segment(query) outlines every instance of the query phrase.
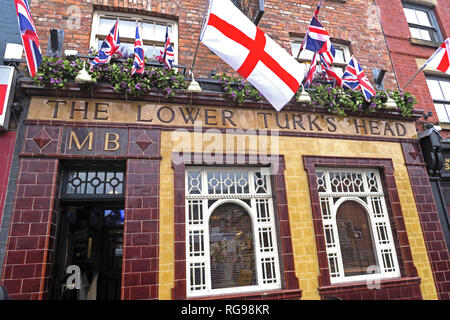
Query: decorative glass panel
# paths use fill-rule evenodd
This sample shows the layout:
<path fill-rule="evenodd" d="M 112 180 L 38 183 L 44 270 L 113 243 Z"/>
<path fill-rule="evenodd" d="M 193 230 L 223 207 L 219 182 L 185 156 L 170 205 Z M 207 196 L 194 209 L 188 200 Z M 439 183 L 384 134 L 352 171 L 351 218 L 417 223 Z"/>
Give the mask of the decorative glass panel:
<path fill-rule="evenodd" d="M 335 238 L 334 240 L 333 226 L 331 225 L 325 225 L 324 228 L 325 232 L 325 236 L 326 244 L 328 248 L 332 248 L 336 247 Z"/>
<path fill-rule="evenodd" d="M 256 199 L 255 202 L 256 202 L 257 210 L 257 221 L 262 223 L 263 222 L 270 222 L 269 202 L 269 199 Z"/>
<path fill-rule="evenodd" d="M 249 193 L 249 177 L 248 172 L 234 171 L 207 171 L 208 194 L 242 194 Z"/>
<path fill-rule="evenodd" d="M 277 279 L 276 280 L 275 265 L 275 261 L 273 257 L 269 257 L 271 258 L 262 258 L 261 261 L 262 269 L 263 283 L 267 284 L 270 283 L 276 283 Z"/>
<path fill-rule="evenodd" d="M 198 200 L 192 200 L 188 201 L 188 208 L 189 212 L 188 219 L 188 224 L 192 225 L 199 224 L 203 224 L 203 214 L 202 201 Z"/>
<path fill-rule="evenodd" d="M 201 230 L 197 230 L 195 231 L 189 231 L 189 242 L 190 248 L 189 253 L 191 257 L 200 256 L 204 256 L 205 252 L 204 251 L 204 238 L 203 231 Z"/>
<path fill-rule="evenodd" d="M 123 194 L 123 190 L 124 176 L 123 172 L 111 171 L 103 171 L 99 170 L 95 171 L 77 170 L 69 170 L 67 174 L 67 182 L 65 190 L 65 194 L 69 196 L 72 195 L 100 195 L 109 196 L 107 195 L 115 196 Z"/>
<path fill-rule="evenodd" d="M 337 254 L 335 253 L 329 253 L 328 256 L 330 272 L 330 276 L 333 277 L 338 277 L 340 274 L 337 257 Z"/>
<path fill-rule="evenodd" d="M 205 265 L 205 263 L 191 263 L 189 268 L 190 272 L 190 288 L 192 291 L 203 290 L 206 288 Z"/>
<path fill-rule="evenodd" d="M 201 194 L 202 190 L 201 172 L 199 171 L 191 171 L 189 172 L 188 173 L 188 187 L 187 185 L 188 194 Z"/>
<path fill-rule="evenodd" d="M 268 227 L 266 228 L 259 228 L 260 249 L 261 252 L 273 252 L 274 250 L 272 236 L 272 228 Z"/>
<path fill-rule="evenodd" d="M 258 193 L 268 193 L 267 187 L 266 180 L 267 177 L 260 172 L 255 172 L 255 192 Z"/>
<path fill-rule="evenodd" d="M 384 215 L 381 202 L 381 197 L 373 197 L 371 200 L 374 218 L 383 218 L 384 216 Z"/>
<path fill-rule="evenodd" d="M 379 244 L 389 244 L 389 240 L 386 225 L 386 223 L 382 222 L 378 222 L 380 223 L 376 223 L 376 227 L 377 231 L 378 239 Z"/>
<path fill-rule="evenodd" d="M 386 272 L 391 272 L 395 271 L 395 267 L 392 255 L 392 253 L 391 249 L 385 249 L 381 250 L 383 261 L 383 265 L 385 273 Z"/>

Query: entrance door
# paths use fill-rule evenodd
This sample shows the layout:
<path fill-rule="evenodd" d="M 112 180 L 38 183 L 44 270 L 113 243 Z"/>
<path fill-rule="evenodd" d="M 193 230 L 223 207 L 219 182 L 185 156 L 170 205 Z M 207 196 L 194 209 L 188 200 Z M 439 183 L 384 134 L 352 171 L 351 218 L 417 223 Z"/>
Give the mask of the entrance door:
<path fill-rule="evenodd" d="M 54 299 L 71 300 L 109 300 L 120 299 L 121 287 L 122 253 L 124 211 L 122 203 L 102 203 L 98 202 L 92 204 L 66 205 L 62 207 L 60 224 L 59 247 L 55 269 L 59 270 L 55 273 L 54 289 Z M 72 270 L 80 270 L 80 289 L 67 286 L 69 277 L 76 272 Z"/>

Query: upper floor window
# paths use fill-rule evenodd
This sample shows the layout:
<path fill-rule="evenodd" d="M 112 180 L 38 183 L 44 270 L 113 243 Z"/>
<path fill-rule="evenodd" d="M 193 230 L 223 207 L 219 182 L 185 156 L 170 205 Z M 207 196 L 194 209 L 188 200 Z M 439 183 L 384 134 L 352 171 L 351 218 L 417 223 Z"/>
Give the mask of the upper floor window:
<path fill-rule="evenodd" d="M 398 262 L 379 172 L 373 169 L 354 169 L 318 168 L 316 173 L 325 238 L 330 274 L 330 283 L 337 283 L 378 279 L 400 276 Z"/>
<path fill-rule="evenodd" d="M 213 294 L 225 294 L 256 291 L 281 288 L 281 280 L 275 217 L 272 200 L 270 173 L 268 168 L 200 168 L 194 167 L 186 170 L 186 259 L 187 297 L 203 296 Z"/>
<path fill-rule="evenodd" d="M 98 12 L 94 13 L 90 46 L 96 49 L 100 49 L 102 43 L 110 31 L 114 23 L 119 19 L 120 50 L 125 53 L 132 54 L 134 51 L 134 47 L 136 28 L 137 23 L 140 28 L 140 35 L 143 41 L 144 53 L 146 57 L 151 58 L 158 56 L 164 47 L 165 36 L 167 26 L 169 36 L 175 55 L 175 61 L 177 61 L 178 51 L 178 32 L 176 22 L 160 18 L 137 16 L 127 14 L 106 12 Z"/>
<path fill-rule="evenodd" d="M 412 38 L 418 39 L 426 41 L 440 42 L 442 40 L 439 28 L 432 8 L 421 6 L 415 4 L 403 3 L 403 7 L 404 11 L 409 27 Z"/>
<path fill-rule="evenodd" d="M 432 97 L 437 115 L 440 122 L 450 122 L 450 78 L 429 77 L 428 76 L 426 80 Z"/>
<path fill-rule="evenodd" d="M 349 61 L 351 56 L 349 46 L 344 44 L 337 43 L 331 42 L 335 50 L 335 55 L 333 63 L 333 69 L 339 77 L 343 77 L 342 76 Z M 301 62 L 304 69 L 305 73 L 308 71 L 311 60 L 313 58 L 314 52 L 304 49 L 298 58 L 299 62 Z M 291 43 L 292 53 L 295 58 L 297 58 L 303 38 L 292 38 Z M 318 66 L 318 71 L 321 72 L 320 59 L 317 55 L 316 61 L 319 65 Z"/>

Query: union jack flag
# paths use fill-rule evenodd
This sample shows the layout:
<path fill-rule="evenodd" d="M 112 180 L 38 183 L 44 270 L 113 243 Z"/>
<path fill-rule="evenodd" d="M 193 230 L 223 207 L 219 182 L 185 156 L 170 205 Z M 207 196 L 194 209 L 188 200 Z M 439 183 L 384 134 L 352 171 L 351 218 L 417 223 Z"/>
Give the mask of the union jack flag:
<path fill-rule="evenodd" d="M 308 88 L 311 84 L 314 79 L 315 73 L 316 75 L 317 65 L 316 61 L 317 53 L 314 53 L 314 55 L 311 61 L 310 65 L 309 70 L 305 79 L 305 81 L 304 88 Z"/>
<path fill-rule="evenodd" d="M 332 65 L 333 61 L 334 61 L 335 51 L 334 47 L 332 45 L 330 40 L 329 39 L 319 52 L 321 64 L 322 68 L 325 73 L 325 76 L 326 80 L 331 81 L 335 81 L 335 82 L 338 86 L 342 86 L 342 81 L 340 77 L 334 72 Z"/>
<path fill-rule="evenodd" d="M 145 68 L 144 53 L 143 45 L 142 41 L 140 37 L 138 25 L 136 27 L 135 45 L 134 52 L 134 56 L 135 58 L 134 63 L 132 69 L 132 76 L 136 73 L 140 73 L 141 74 L 143 73 Z"/>
<path fill-rule="evenodd" d="M 330 38 L 330 36 L 323 26 L 319 21 L 316 16 L 313 16 L 306 35 L 304 39 L 300 48 L 300 52 L 305 49 L 315 52 L 319 52 L 327 42 Z"/>
<path fill-rule="evenodd" d="M 91 64 L 91 68 L 99 64 L 105 64 L 109 63 L 113 55 L 118 51 L 120 44 L 119 30 L 118 25 L 119 21 L 117 20 L 110 32 L 104 41 L 102 45 L 98 54 L 92 62 Z"/>
<path fill-rule="evenodd" d="M 376 95 L 376 93 L 365 74 L 361 67 L 354 56 L 352 56 L 346 68 L 342 78 L 342 86 L 348 88 L 352 90 L 361 90 L 366 100 L 369 101 L 372 96 Z"/>
<path fill-rule="evenodd" d="M 164 50 L 160 52 L 160 56 L 156 57 L 159 62 L 166 64 L 169 69 L 171 69 L 174 61 L 174 54 L 173 49 L 170 43 L 170 39 L 168 33 L 168 25 L 166 28 L 165 41 Z"/>
<path fill-rule="evenodd" d="M 28 0 L 15 0 L 16 12 L 17 14 L 19 27 L 23 44 L 25 50 L 25 54 L 29 71 L 31 76 L 34 77 L 42 61 L 42 56 L 40 48 L 39 41 L 35 26 L 33 22 L 29 7 Z"/>

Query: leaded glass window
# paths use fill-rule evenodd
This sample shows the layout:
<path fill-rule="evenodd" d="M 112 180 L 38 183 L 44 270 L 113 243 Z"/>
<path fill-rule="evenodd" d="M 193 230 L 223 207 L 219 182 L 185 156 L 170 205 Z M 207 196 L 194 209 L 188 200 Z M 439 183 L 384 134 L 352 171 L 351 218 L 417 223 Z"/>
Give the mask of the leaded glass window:
<path fill-rule="evenodd" d="M 278 254 L 278 247 L 269 168 L 203 168 L 193 167 L 186 170 L 186 259 L 187 289 L 187 296 L 192 297 L 213 294 L 223 294 L 281 288 L 280 269 Z"/>
<path fill-rule="evenodd" d="M 99 197 L 112 198 L 123 197 L 124 193 L 124 174 L 123 170 L 98 168 L 93 169 L 89 168 L 81 168 L 77 167 L 75 168 L 69 168 L 65 171 L 65 175 L 63 183 L 63 197 L 68 198 L 80 198 Z"/>
<path fill-rule="evenodd" d="M 356 169 L 318 168 L 316 173 L 328 261 L 330 272 L 331 283 L 366 280 L 368 279 L 396 277 L 400 276 L 399 268 L 383 190 L 379 171 L 374 169 Z"/>

